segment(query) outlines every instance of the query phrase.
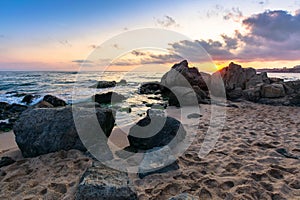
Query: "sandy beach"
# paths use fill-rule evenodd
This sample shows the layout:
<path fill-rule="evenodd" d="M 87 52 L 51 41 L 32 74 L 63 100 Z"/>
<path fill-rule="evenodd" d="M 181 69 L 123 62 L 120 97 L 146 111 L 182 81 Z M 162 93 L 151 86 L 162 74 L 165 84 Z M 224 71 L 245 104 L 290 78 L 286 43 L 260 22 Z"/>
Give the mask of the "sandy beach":
<path fill-rule="evenodd" d="M 196 139 L 184 154 L 179 159 L 180 169 L 161 174 L 154 174 L 141 179 L 135 174 L 130 174 L 130 178 L 133 182 L 140 199 L 159 199 L 164 200 L 181 193 L 187 193 L 203 199 L 300 199 L 300 160 L 286 157 L 275 151 L 282 148 L 293 155 L 300 157 L 300 108 L 296 107 L 270 106 L 245 102 L 235 104 L 240 108 L 226 108 L 227 114 L 226 122 L 215 147 L 208 155 L 200 159 L 198 153 L 209 125 L 210 111 L 210 105 L 201 105 L 202 116 L 199 120 L 199 125 L 191 127 L 198 130 Z M 12 133 L 1 133 L 1 157 L 5 155 L 15 156 L 17 162 L 9 166 L 1 168 L 0 184 L 1 188 L 0 199 L 73 199 L 75 190 L 80 177 L 91 163 L 90 159 L 78 150 L 63 151 L 28 159 L 22 159 L 13 142 Z M 116 142 L 116 132 L 113 136 Z"/>

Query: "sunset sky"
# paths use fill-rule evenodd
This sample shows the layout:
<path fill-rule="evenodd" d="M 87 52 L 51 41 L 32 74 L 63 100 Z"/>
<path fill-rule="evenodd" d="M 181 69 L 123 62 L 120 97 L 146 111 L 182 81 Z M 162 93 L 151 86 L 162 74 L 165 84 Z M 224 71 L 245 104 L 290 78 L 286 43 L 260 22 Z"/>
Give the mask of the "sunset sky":
<path fill-rule="evenodd" d="M 115 60 L 116 69 L 121 70 L 129 69 L 131 65 L 138 66 L 146 63 L 154 66 L 169 65 L 174 62 L 180 61 L 178 54 L 182 53 L 191 55 L 191 63 L 197 63 L 201 62 L 194 46 L 201 46 L 207 51 L 218 68 L 225 66 L 232 61 L 239 63 L 246 67 L 266 68 L 281 67 L 292 67 L 300 64 L 300 1 L 293 0 L 289 1 L 275 0 L 251 0 L 247 1 L 233 0 L 224 1 L 218 0 L 202 1 L 190 0 L 182 1 L 178 0 L 128 1 L 90 1 L 80 0 L 76 1 L 66 0 L 0 0 L 0 70 L 33 70 L 37 71 L 50 70 L 62 70 L 73 71 L 78 70 L 80 66 L 98 46 L 113 37 L 132 30 L 147 28 L 157 28 L 174 31 L 185 36 L 191 40 L 171 41 L 164 41 L 169 52 L 160 52 L 133 50 L 126 55 Z M 125 48 L 126 43 L 112 43 L 111 47 L 107 47 L 106 52 L 121 52 Z M 106 64 L 92 61 L 87 61 L 91 70 Z M 116 59 L 111 54 L 107 53 L 100 56 L 102 60 Z"/>

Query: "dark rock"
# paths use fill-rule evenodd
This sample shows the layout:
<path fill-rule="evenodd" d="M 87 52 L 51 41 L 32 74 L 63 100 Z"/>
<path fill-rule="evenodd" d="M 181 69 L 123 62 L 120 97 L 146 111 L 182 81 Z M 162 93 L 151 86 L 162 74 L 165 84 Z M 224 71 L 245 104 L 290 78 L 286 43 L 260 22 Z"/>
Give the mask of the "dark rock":
<path fill-rule="evenodd" d="M 159 82 L 149 82 L 147 83 L 143 83 L 139 88 L 139 93 L 142 94 L 153 94 L 159 91 L 161 91 L 162 87 L 163 88 Z"/>
<path fill-rule="evenodd" d="M 89 87 L 92 88 L 98 88 L 98 89 L 102 88 L 106 88 L 115 87 L 116 86 L 116 82 L 114 81 L 99 81 L 94 85 Z"/>
<path fill-rule="evenodd" d="M 15 97 L 22 97 L 26 95 L 25 93 L 17 93 L 11 96 Z"/>
<path fill-rule="evenodd" d="M 162 148 L 156 148 L 146 151 L 146 152 L 142 161 L 139 166 L 138 173 L 139 178 L 143 178 L 149 175 L 157 173 L 164 173 L 175 170 L 178 170 L 179 168 L 178 164 L 175 157 L 172 155 L 172 151 L 170 150 L 168 146 L 166 146 Z"/>
<path fill-rule="evenodd" d="M 283 83 L 284 81 L 284 79 L 271 77 L 272 78 L 269 78 L 271 84 L 274 83 Z"/>
<path fill-rule="evenodd" d="M 185 60 L 180 63 L 176 64 L 172 67 L 170 71 L 169 70 L 166 74 L 165 73 L 161 79 L 161 85 L 165 86 L 165 87 L 169 88 L 177 86 L 182 87 L 190 87 L 197 86 L 202 90 L 206 91 L 208 90 L 207 83 L 209 84 L 210 80 L 210 75 L 205 73 L 200 73 L 197 68 L 193 67 L 190 68 L 187 61 Z"/>
<path fill-rule="evenodd" d="M 282 84 L 274 83 L 272 84 L 268 84 L 262 85 L 261 92 L 261 96 L 265 98 L 275 98 L 284 97 L 285 95 L 285 90 L 283 85 Z"/>
<path fill-rule="evenodd" d="M 10 106 L 10 104 L 5 102 L 0 102 L 0 110 L 7 110 Z"/>
<path fill-rule="evenodd" d="M 15 104 L 13 104 L 9 106 L 9 112 L 16 113 L 20 113 L 25 111 L 28 107 L 23 105 Z"/>
<path fill-rule="evenodd" d="M 199 118 L 203 116 L 197 113 L 191 113 L 193 114 L 189 114 L 187 117 L 188 119 L 197 118 Z"/>
<path fill-rule="evenodd" d="M 242 88 L 238 87 L 238 88 L 233 89 L 235 90 L 227 91 L 226 93 L 227 99 L 231 100 L 235 100 L 240 98 L 243 97 L 243 92 Z"/>
<path fill-rule="evenodd" d="M 50 95 L 46 95 L 45 97 L 44 95 L 43 101 L 45 101 L 49 103 L 55 107 L 57 107 L 66 106 L 67 104 L 65 101 L 54 96 Z"/>
<path fill-rule="evenodd" d="M 258 102 L 260 100 L 261 96 L 261 88 L 262 87 L 258 86 L 254 88 L 253 87 L 245 90 L 243 90 L 243 97 L 247 100 L 254 102 Z"/>
<path fill-rule="evenodd" d="M 28 95 L 25 95 L 21 102 L 23 103 L 30 104 L 34 98 L 35 97 L 31 94 L 26 94 Z"/>
<path fill-rule="evenodd" d="M 282 148 L 278 148 L 280 149 L 276 149 L 276 152 L 282 155 L 287 158 L 298 159 L 300 159 L 300 156 L 299 156 L 289 153 L 286 149 Z"/>
<path fill-rule="evenodd" d="M 127 200 L 138 200 L 137 195 L 129 178 L 127 173 L 112 169 L 105 166 L 100 163 L 94 163 L 92 167 L 88 168 L 81 178 L 78 188 L 76 192 L 76 200 L 94 200 L 98 199 L 109 200 L 120 200 L 118 199 Z"/>
<path fill-rule="evenodd" d="M 257 85 L 265 83 L 266 84 L 270 84 L 270 81 L 268 77 L 266 72 L 263 72 L 259 74 L 256 74 L 253 76 L 247 81 L 246 80 L 246 85 L 245 89 L 250 89 L 248 88 L 256 87 Z"/>
<path fill-rule="evenodd" d="M 97 122 L 101 127 L 106 136 L 103 136 L 103 143 L 105 143 L 111 132 L 114 125 L 114 114 L 111 109 L 94 108 L 90 109 L 86 108 L 66 107 L 61 108 L 45 109 L 42 108 L 30 109 L 22 113 L 22 114 L 15 124 L 13 129 L 16 137 L 16 142 L 24 157 L 34 157 L 40 155 L 63 150 L 77 149 L 82 151 L 86 151 L 86 149 L 78 135 L 77 131 L 81 129 L 81 133 L 85 131 L 87 136 L 92 134 L 96 131 L 98 131 L 93 123 L 92 117 L 94 116 L 98 119 Z M 75 125 L 73 113 L 75 111 L 77 121 L 81 119 L 86 123 Z M 104 135 L 100 133 L 97 136 L 99 136 Z M 95 143 L 98 142 L 95 138 Z"/>
<path fill-rule="evenodd" d="M 128 137 L 129 142 L 131 147 L 138 149 L 148 150 L 153 148 L 168 145 L 172 147 L 184 139 L 186 133 L 183 127 L 179 121 L 171 117 L 166 117 L 159 114 L 149 114 L 150 111 L 147 111 L 147 116 L 141 120 L 135 125 L 130 129 Z"/>
<path fill-rule="evenodd" d="M 199 198 L 195 196 L 191 195 L 187 193 L 182 193 L 173 197 L 171 197 L 167 200 L 199 200 Z"/>
<path fill-rule="evenodd" d="M 212 75 L 212 79 L 218 77 L 219 75 L 222 77 L 226 91 L 231 91 L 237 88 L 241 88 L 242 90 L 246 89 L 246 83 L 252 78 L 256 75 L 256 70 L 252 68 L 242 68 L 242 66 L 240 65 L 234 64 L 236 63 L 231 62 L 228 67 L 226 67 L 216 72 Z"/>
<path fill-rule="evenodd" d="M 9 157 L 2 157 L 0 161 L 0 168 L 6 166 L 10 165 L 16 162 L 15 160 Z"/>
<path fill-rule="evenodd" d="M 0 122 L 0 131 L 7 132 L 11 130 L 12 130 L 13 126 L 13 123 L 9 122 L 8 123 L 4 122 Z"/>
<path fill-rule="evenodd" d="M 289 97 L 289 105 L 294 106 L 300 106 L 300 93 L 296 94 L 294 94 Z"/>
<path fill-rule="evenodd" d="M 46 101 L 40 101 L 40 102 L 33 106 L 36 108 L 54 108 L 54 106 Z"/>
<path fill-rule="evenodd" d="M 109 93 L 97 94 L 92 97 L 93 101 L 94 101 L 100 104 L 112 104 L 121 102 L 126 99 L 125 96 L 122 95 L 114 92 L 107 92 Z"/>
<path fill-rule="evenodd" d="M 123 79 L 122 79 L 116 84 L 121 85 L 126 85 L 127 83 L 127 81 Z"/>

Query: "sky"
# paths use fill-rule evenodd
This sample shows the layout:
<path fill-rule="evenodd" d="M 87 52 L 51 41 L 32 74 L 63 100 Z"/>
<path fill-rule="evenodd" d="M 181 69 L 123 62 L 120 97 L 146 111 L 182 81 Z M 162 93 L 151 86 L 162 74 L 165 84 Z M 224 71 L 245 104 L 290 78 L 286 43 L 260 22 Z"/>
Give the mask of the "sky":
<path fill-rule="evenodd" d="M 193 65 L 199 65 L 203 60 L 203 56 L 207 51 L 206 61 L 210 59 L 218 68 L 226 66 L 232 61 L 241 64 L 246 67 L 265 68 L 282 67 L 292 67 L 300 64 L 300 0 L 283 1 L 279 0 L 251 0 L 247 1 L 233 0 L 212 0 L 206 1 L 188 0 L 184 1 L 176 0 L 161 0 L 146 1 L 142 0 L 118 1 L 79 0 L 75 1 L 66 0 L 0 0 L 0 70 L 65 71 L 74 71 L 84 68 L 90 70 L 95 70 L 108 65 L 117 70 L 125 71 L 137 66 L 148 65 L 159 71 L 159 66 L 168 66 L 187 58 Z M 137 40 L 152 40 L 156 44 L 145 46 L 136 46 L 144 44 Z M 163 31 L 170 31 L 169 37 L 164 37 Z M 151 34 L 144 33 L 141 29 L 150 30 Z"/>

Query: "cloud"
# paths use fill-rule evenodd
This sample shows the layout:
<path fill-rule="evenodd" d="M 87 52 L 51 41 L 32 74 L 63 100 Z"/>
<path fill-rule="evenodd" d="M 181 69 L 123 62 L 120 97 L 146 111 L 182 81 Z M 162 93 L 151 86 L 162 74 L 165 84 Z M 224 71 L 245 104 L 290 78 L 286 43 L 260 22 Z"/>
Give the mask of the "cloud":
<path fill-rule="evenodd" d="M 60 44 L 66 47 L 72 47 L 72 44 L 67 40 L 63 40 L 58 42 L 60 43 Z"/>
<path fill-rule="evenodd" d="M 236 22 L 238 22 L 243 18 L 243 14 L 238 7 L 235 7 L 231 8 L 231 10 L 225 10 L 225 15 L 223 15 L 223 19 L 226 20 L 232 20 Z"/>
<path fill-rule="evenodd" d="M 97 47 L 97 45 L 93 44 L 88 46 L 91 48 L 94 49 L 98 48 Z"/>
<path fill-rule="evenodd" d="M 158 24 L 163 27 L 168 28 L 174 26 L 172 27 L 177 27 L 180 25 L 178 24 L 177 23 L 174 18 L 170 17 L 172 16 L 165 15 L 162 19 L 156 19 L 157 24 Z"/>
<path fill-rule="evenodd" d="M 85 63 L 93 63 L 93 61 L 87 60 L 74 60 L 71 62 L 80 64 Z"/>

